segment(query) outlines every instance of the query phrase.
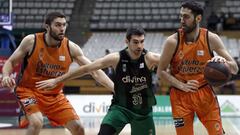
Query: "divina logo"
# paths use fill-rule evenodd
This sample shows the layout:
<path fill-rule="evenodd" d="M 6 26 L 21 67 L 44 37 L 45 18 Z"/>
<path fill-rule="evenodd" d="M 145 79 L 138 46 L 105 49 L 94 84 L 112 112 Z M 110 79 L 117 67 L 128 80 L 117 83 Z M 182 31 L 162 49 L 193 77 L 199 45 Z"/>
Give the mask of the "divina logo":
<path fill-rule="evenodd" d="M 109 105 L 106 105 L 104 101 L 102 104 L 97 105 L 93 102 L 89 102 L 89 104 L 83 106 L 83 112 L 88 113 L 106 113 L 108 111 L 109 107 Z"/>
<path fill-rule="evenodd" d="M 143 77 L 139 77 L 133 76 L 131 79 L 131 76 L 125 76 L 127 77 L 123 77 L 122 80 L 124 83 L 141 83 L 146 82 L 146 77 L 141 76 Z"/>

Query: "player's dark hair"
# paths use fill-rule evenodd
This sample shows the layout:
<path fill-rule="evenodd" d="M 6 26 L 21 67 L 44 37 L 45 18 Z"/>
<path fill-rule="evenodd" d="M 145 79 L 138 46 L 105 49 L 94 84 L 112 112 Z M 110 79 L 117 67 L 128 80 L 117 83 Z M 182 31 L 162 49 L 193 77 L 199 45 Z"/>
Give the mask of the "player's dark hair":
<path fill-rule="evenodd" d="M 130 27 L 127 29 L 126 36 L 127 40 L 130 41 L 131 40 L 131 36 L 133 35 L 142 36 L 140 35 L 145 35 L 145 30 L 140 26 L 132 26 L 134 27 Z"/>
<path fill-rule="evenodd" d="M 202 15 L 203 15 L 203 6 L 199 3 L 195 1 L 191 0 L 185 2 L 183 2 L 181 6 L 181 7 L 190 9 L 191 11 L 192 9 L 192 13 L 195 15 L 193 16 Z"/>
<path fill-rule="evenodd" d="M 57 12 L 50 12 L 52 13 L 48 13 L 46 16 L 45 21 L 44 23 L 50 25 L 52 24 L 50 23 L 52 23 L 54 19 L 59 18 L 66 18 L 66 17 L 63 13 Z"/>

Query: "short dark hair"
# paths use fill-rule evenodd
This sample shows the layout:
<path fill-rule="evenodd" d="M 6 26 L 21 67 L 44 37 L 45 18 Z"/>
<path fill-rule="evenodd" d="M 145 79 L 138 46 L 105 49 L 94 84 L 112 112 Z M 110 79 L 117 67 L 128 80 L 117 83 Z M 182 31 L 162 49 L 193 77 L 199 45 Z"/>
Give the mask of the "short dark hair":
<path fill-rule="evenodd" d="M 193 14 L 195 15 L 193 16 L 202 15 L 203 15 L 203 6 L 199 3 L 193 0 L 188 0 L 190 1 L 183 2 L 181 6 L 181 7 L 191 9 Z"/>
<path fill-rule="evenodd" d="M 45 21 L 44 23 L 50 25 L 52 24 L 50 23 L 52 23 L 54 19 L 59 18 L 66 18 L 66 17 L 63 13 L 57 12 L 50 12 L 52 13 L 48 13 L 46 16 Z"/>
<path fill-rule="evenodd" d="M 130 27 L 127 29 L 126 36 L 127 40 L 130 41 L 131 40 L 131 36 L 134 35 L 139 35 L 137 36 L 145 35 L 145 30 L 141 27 L 143 26 L 132 26 L 134 27 Z"/>

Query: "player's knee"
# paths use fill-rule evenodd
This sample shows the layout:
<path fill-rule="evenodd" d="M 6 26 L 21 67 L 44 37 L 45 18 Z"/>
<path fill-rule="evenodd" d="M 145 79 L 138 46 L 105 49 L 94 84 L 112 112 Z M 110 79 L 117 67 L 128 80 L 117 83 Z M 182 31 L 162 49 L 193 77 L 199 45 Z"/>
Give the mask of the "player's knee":
<path fill-rule="evenodd" d="M 114 135 L 116 131 L 115 128 L 110 125 L 106 124 L 101 124 L 100 130 L 98 134 L 99 135 Z"/>
<path fill-rule="evenodd" d="M 30 121 L 29 122 L 29 126 L 33 127 L 35 129 L 41 129 L 43 126 L 43 120 L 38 119 L 34 119 Z"/>
<path fill-rule="evenodd" d="M 73 134 L 81 135 L 84 135 L 84 129 L 80 123 L 81 122 L 75 122 L 74 124 L 70 124 L 72 125 L 67 127 Z"/>
<path fill-rule="evenodd" d="M 82 124 L 77 124 L 73 127 L 74 129 L 78 134 L 79 135 L 84 135 L 84 128 L 80 125 Z"/>

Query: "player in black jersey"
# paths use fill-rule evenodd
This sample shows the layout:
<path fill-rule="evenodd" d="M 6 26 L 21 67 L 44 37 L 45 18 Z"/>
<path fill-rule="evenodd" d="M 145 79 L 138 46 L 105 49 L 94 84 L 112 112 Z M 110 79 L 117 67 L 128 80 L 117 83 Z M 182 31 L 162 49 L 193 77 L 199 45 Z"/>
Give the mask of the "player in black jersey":
<path fill-rule="evenodd" d="M 50 88 L 56 84 L 64 81 L 78 77 L 84 74 L 92 71 L 109 67 L 113 67 L 114 69 L 113 82 L 114 80 L 114 92 L 111 106 L 107 114 L 103 119 L 99 133 L 99 135 L 112 135 L 119 134 L 126 124 L 131 124 L 131 135 L 155 135 L 155 128 L 153 119 L 152 114 L 152 106 L 156 104 L 155 96 L 152 90 L 152 79 L 151 74 L 158 64 L 161 55 L 148 51 L 144 49 L 145 31 L 142 27 L 138 26 L 139 27 L 132 27 L 127 29 L 126 37 L 126 41 L 127 47 L 119 52 L 112 53 L 103 57 L 98 59 L 92 63 L 86 66 L 82 66 L 78 69 L 73 72 L 66 73 L 62 76 L 57 78 L 39 82 L 37 85 L 38 89 L 45 88 Z"/>

